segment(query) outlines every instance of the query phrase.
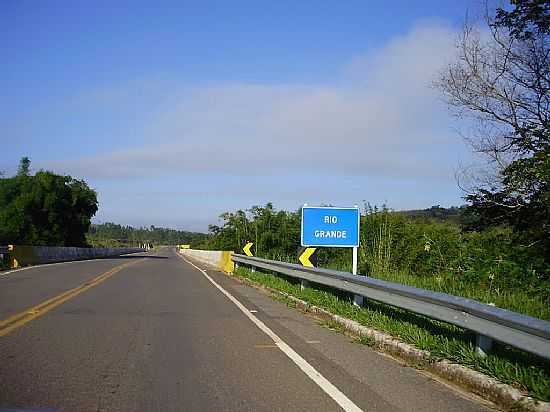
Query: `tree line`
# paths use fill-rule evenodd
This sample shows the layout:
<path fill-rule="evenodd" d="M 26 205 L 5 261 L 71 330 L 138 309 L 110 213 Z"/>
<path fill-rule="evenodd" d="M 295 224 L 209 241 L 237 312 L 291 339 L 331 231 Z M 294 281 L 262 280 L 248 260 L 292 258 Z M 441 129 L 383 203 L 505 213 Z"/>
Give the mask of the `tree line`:
<path fill-rule="evenodd" d="M 205 240 L 208 236 L 207 234 L 152 226 L 148 228 L 144 227 L 138 228 L 108 222 L 101 224 L 92 224 L 86 236 L 89 244 L 100 247 L 135 246 L 142 244 L 165 245 L 189 244 L 194 246 Z"/>
<path fill-rule="evenodd" d="M 542 289 L 550 290 L 550 258 L 542 249 L 523 242 L 523 235 L 510 226 L 502 225 L 476 230 L 470 228 L 472 220 L 468 207 L 444 209 L 438 206 L 419 211 L 407 212 L 393 211 L 385 206 L 379 207 L 366 204 L 361 213 L 359 259 L 359 274 L 380 277 L 395 276 L 400 273 L 427 279 L 438 279 L 449 284 L 467 284 L 473 287 L 485 287 L 489 284 L 502 290 L 530 289 L 539 296 Z M 223 213 L 220 217 L 222 224 L 209 226 L 210 236 L 196 246 L 200 248 L 214 250 L 228 250 L 243 253 L 242 248 L 248 242 L 254 243 L 254 256 L 297 263 L 300 248 L 301 211 L 276 210 L 271 202 L 264 206 L 254 206 L 249 209 Z M 318 266 L 351 272 L 351 248 L 317 248 Z"/>
<path fill-rule="evenodd" d="M 491 13 L 487 7 L 483 28 L 466 22 L 457 42 L 455 58 L 440 74 L 434 85 L 438 88 L 454 114 L 467 121 L 464 135 L 474 151 L 484 156 L 487 161 L 485 169 L 479 173 L 464 171 L 458 183 L 466 192 L 467 206 L 458 210 L 443 211 L 437 206 L 421 213 L 410 212 L 409 217 L 422 216 L 427 217 L 445 214 L 453 217 L 455 225 L 461 234 L 490 233 L 502 230 L 511 247 L 524 257 L 529 256 L 530 260 L 524 262 L 527 268 L 537 264 L 538 271 L 546 272 L 550 257 L 550 0 L 511 0 L 509 8 L 498 7 Z M 254 206 L 247 211 L 228 212 L 222 215 L 223 226 L 210 226 L 213 236 L 205 245 L 229 249 L 241 249 L 244 240 L 255 241 L 258 254 L 268 255 L 294 255 L 298 242 L 299 215 L 294 212 L 275 211 L 269 202 L 265 207 Z M 397 219 L 395 215 L 385 211 L 382 219 Z M 378 215 L 371 210 L 365 217 Z"/>
<path fill-rule="evenodd" d="M 485 16 L 486 27 L 481 29 L 467 23 L 457 43 L 455 60 L 443 71 L 435 83 L 455 114 L 468 120 L 467 140 L 474 150 L 487 158 L 487 169 L 482 174 L 467 176 L 468 188 L 463 178 L 459 184 L 467 190 L 465 198 L 468 204 L 463 210 L 443 212 L 437 207 L 420 214 L 428 217 L 443 214 L 455 216 L 454 230 L 466 237 L 486 233 L 503 233 L 510 250 L 517 251 L 516 262 L 523 262 L 537 273 L 546 273 L 550 256 L 550 0 L 511 0 L 509 9 L 498 8 Z M 118 229 L 113 223 L 95 227 L 90 231 L 91 219 L 98 209 L 97 194 L 84 181 L 42 170 L 31 176 L 29 158 L 23 158 L 15 177 L 3 177 L 0 173 L 0 243 L 70 246 L 83 246 L 109 239 L 121 242 L 138 240 L 165 243 L 191 243 L 210 248 L 240 250 L 245 240 L 254 241 L 258 255 L 293 256 L 299 240 L 299 216 L 298 212 L 276 211 L 270 202 L 263 207 L 255 206 L 246 211 L 227 212 L 221 216 L 224 225 L 209 227 L 210 237 L 163 229 Z M 398 219 L 396 214 L 383 209 L 381 214 L 376 210 L 366 210 L 364 219 L 390 221 Z M 386 236 L 374 233 L 367 241 Z M 326 255 L 346 252 L 325 251 Z M 381 257 L 385 249 L 379 243 Z M 382 231 L 391 226 L 380 226 Z"/>
<path fill-rule="evenodd" d="M 14 244 L 23 245 L 49 246 L 100 247 L 135 246 L 147 243 L 155 245 L 198 244 L 208 238 L 206 234 L 152 226 L 139 228 L 112 223 L 92 224 L 91 220 L 98 209 L 97 193 L 84 181 L 42 170 L 31 175 L 31 160 L 27 157 L 23 157 L 20 162 L 17 173 L 11 177 L 0 176 L 0 245 Z"/>

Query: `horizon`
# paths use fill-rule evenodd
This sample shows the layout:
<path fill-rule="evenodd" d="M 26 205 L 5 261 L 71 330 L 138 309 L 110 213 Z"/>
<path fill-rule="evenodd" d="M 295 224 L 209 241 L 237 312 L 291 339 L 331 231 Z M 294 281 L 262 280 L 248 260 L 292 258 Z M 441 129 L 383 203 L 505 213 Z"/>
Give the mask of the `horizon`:
<path fill-rule="evenodd" d="M 242 1 L 225 5 L 168 2 L 151 10 L 145 2 L 99 3 L 93 6 L 83 2 L 7 3 L 2 4 L 2 46 L 6 63 L 0 70 L 0 86 L 5 92 L 0 99 L 0 122 L 7 138 L 0 156 L 0 169 L 12 175 L 21 157 L 29 156 L 34 170 L 43 169 L 85 180 L 98 193 L 99 209 L 93 222 L 110 222 L 137 227 L 166 227 L 206 233 L 209 224 L 219 224 L 219 214 L 271 202 L 279 210 L 295 210 L 305 203 L 347 206 L 369 202 L 400 210 L 422 210 L 438 204 L 447 207 L 464 204 L 463 193 L 455 181 L 456 172 L 477 160 L 460 136 L 459 125 L 430 85 L 453 55 L 453 44 L 467 13 L 476 12 L 477 1 L 439 2 L 434 0 L 415 3 L 411 8 L 406 1 L 396 1 L 397 14 L 382 5 L 328 2 L 315 7 L 287 2 L 265 5 Z"/>
<path fill-rule="evenodd" d="M 152 226 L 156 229 L 162 229 L 175 230 L 185 232 L 197 233 L 204 234 L 209 234 L 209 230 L 203 231 L 198 231 L 188 230 L 185 228 L 179 228 L 160 226 L 152 225 L 146 226 L 138 226 L 121 224 L 117 222 L 109 221 L 100 221 L 94 218 L 92 221 L 92 226 L 95 225 L 113 224 L 140 230 L 143 229 L 150 229 Z M 425 211 L 430 209 L 433 207 L 440 207 L 443 209 L 447 210 L 455 208 L 459 209 L 465 205 L 452 205 L 448 207 L 441 207 L 441 205 L 433 205 L 423 209 L 405 209 L 397 210 L 389 208 L 389 211 L 398 213 L 411 212 Z M 278 211 L 283 210 L 290 213 L 295 213 L 300 211 L 300 208 L 295 210 L 279 209 L 274 206 L 274 210 Z M 365 216 L 365 209 L 360 207 L 360 216 Z M 314 205 L 308 205 L 311 206 L 316 206 Z"/>

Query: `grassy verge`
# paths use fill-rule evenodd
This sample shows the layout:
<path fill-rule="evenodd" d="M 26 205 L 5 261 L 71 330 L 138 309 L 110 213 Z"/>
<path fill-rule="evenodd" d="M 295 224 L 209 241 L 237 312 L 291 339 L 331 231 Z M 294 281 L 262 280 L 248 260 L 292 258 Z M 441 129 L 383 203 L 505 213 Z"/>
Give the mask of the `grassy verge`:
<path fill-rule="evenodd" d="M 522 290 L 512 290 L 495 287 L 491 285 L 485 286 L 464 282 L 457 281 L 451 278 L 435 277 L 422 277 L 406 273 L 392 272 L 386 272 L 378 273 L 372 277 L 384 280 L 420 288 L 449 294 L 463 297 L 489 304 L 493 304 L 498 307 L 542 319 L 550 321 L 550 283 L 547 291 L 529 292 Z"/>
<path fill-rule="evenodd" d="M 370 275 L 374 278 L 434 291 L 467 298 L 488 304 L 492 304 L 498 307 L 541 319 L 550 321 L 550 282 L 540 282 L 536 288 L 526 282 L 524 288 L 516 287 L 503 287 L 497 283 L 497 280 L 484 283 L 468 280 L 462 280 L 452 276 L 422 276 L 404 271 L 392 270 L 380 270 Z M 351 264 L 325 262 L 323 267 L 346 272 L 351 272 Z M 268 258 L 287 262 L 298 263 L 292 256 L 269 256 Z"/>
<path fill-rule="evenodd" d="M 550 300 L 547 294 L 531 294 L 518 289 L 513 291 L 490 287 L 483 288 L 465 283 L 455 282 L 449 282 L 441 278 L 423 278 L 406 274 L 392 273 L 379 276 L 379 278 L 390 281 L 430 290 L 442 292 L 456 296 L 460 296 L 476 300 L 485 303 L 491 303 L 498 307 L 521 313 L 541 319 L 550 320 Z"/>
<path fill-rule="evenodd" d="M 328 311 L 356 321 L 365 326 L 385 332 L 420 349 L 430 351 L 432 361 L 446 359 L 479 371 L 528 392 L 531 397 L 550 402 L 550 364 L 541 359 L 503 345 L 496 345 L 494 351 L 486 357 L 481 357 L 476 354 L 473 342 L 474 336 L 460 328 L 369 300 L 364 308 L 353 306 L 350 295 L 319 286 L 301 290 L 300 285 L 291 279 L 264 273 L 259 271 L 253 272 L 241 267 L 236 272 L 237 276 L 246 278 L 252 281 L 289 294 Z M 369 344 L 368 339 L 358 341 Z"/>

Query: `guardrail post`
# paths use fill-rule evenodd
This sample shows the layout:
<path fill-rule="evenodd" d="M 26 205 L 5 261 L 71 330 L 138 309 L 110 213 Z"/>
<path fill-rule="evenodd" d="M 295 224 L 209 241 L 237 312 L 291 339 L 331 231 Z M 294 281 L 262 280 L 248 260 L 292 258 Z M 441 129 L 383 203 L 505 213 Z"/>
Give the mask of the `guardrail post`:
<path fill-rule="evenodd" d="M 353 304 L 356 306 L 362 307 L 364 304 L 364 297 L 360 295 L 354 295 L 354 299 Z"/>
<path fill-rule="evenodd" d="M 301 279 L 300 282 L 300 288 L 302 291 L 306 288 L 309 287 L 309 281 L 305 280 L 306 279 Z"/>
<path fill-rule="evenodd" d="M 255 266 L 251 266 L 251 271 L 252 273 L 256 272 L 256 267 Z"/>
<path fill-rule="evenodd" d="M 476 347 L 476 351 L 479 355 L 484 356 L 486 356 L 488 352 L 492 349 L 493 343 L 493 339 L 484 335 L 476 334 L 476 339 L 475 343 Z"/>

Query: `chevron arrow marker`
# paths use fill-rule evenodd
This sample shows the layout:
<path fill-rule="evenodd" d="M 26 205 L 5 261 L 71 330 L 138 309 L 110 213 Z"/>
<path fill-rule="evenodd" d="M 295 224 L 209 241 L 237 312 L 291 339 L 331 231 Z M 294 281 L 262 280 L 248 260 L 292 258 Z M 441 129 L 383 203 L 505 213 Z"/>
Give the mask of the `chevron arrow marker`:
<path fill-rule="evenodd" d="M 298 259 L 303 266 L 308 267 L 314 267 L 314 265 L 310 260 L 315 252 L 316 252 L 317 248 L 313 248 L 309 247 L 303 250 Z"/>
<path fill-rule="evenodd" d="M 244 253 L 248 256 L 250 257 L 253 256 L 251 249 L 254 243 L 250 242 L 248 242 L 243 248 Z"/>

